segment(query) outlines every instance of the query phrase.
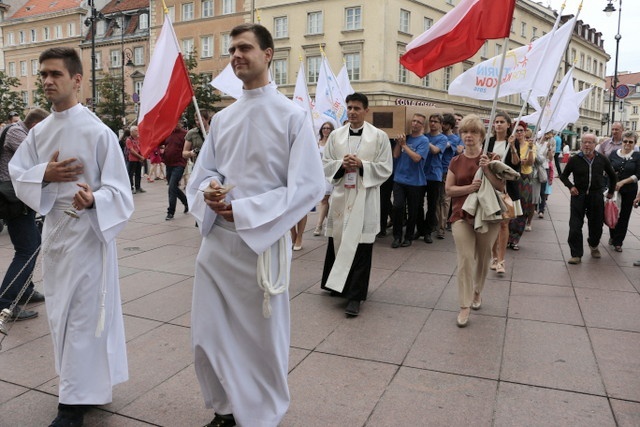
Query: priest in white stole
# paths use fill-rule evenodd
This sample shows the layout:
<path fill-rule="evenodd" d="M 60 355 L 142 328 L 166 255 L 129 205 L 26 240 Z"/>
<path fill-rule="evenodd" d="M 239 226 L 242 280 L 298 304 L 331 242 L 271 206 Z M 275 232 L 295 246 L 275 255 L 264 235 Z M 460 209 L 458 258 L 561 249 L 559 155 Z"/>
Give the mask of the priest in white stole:
<path fill-rule="evenodd" d="M 40 73 L 46 98 L 52 102 L 52 115 L 32 128 L 8 165 L 17 196 L 35 211 L 46 216 L 43 233 L 42 264 L 45 301 L 55 356 L 55 367 L 59 377 L 59 398 L 58 415 L 51 426 L 81 425 L 86 405 L 100 405 L 112 402 L 112 387 L 128 379 L 128 369 L 119 286 L 115 236 L 124 228 L 134 208 L 128 176 L 116 135 L 86 107 L 78 103 L 77 95 L 82 79 L 82 64 L 74 48 L 59 47 L 46 50 L 40 56 Z M 72 207 L 79 218 L 71 218 L 64 212 Z"/>
<path fill-rule="evenodd" d="M 351 317 L 359 315 L 361 301 L 367 298 L 373 245 L 376 235 L 380 230 L 380 187 L 392 173 L 392 153 L 389 138 L 384 132 L 363 120 L 368 109 L 368 99 L 364 94 L 354 93 L 346 97 L 349 124 L 338 129 L 330 134 L 323 156 L 324 174 L 334 187 L 331 199 L 327 225 L 327 235 L 329 239 L 325 260 L 321 287 L 347 299 L 346 316 Z"/>
<path fill-rule="evenodd" d="M 232 29 L 230 51 L 233 70 L 243 82 L 243 94 L 237 101 L 214 116 L 209 133 L 195 164 L 186 189 L 191 213 L 197 220 L 203 239 L 196 263 L 192 313 L 192 339 L 196 372 L 207 408 L 215 409 L 215 417 L 208 426 L 276 427 L 287 411 L 290 399 L 287 382 L 290 329 L 289 297 L 285 286 L 272 293 L 259 287 L 265 280 L 282 285 L 288 281 L 292 251 L 289 230 L 324 197 L 325 183 L 310 115 L 278 91 L 269 81 L 268 67 L 273 54 L 273 41 L 267 29 L 258 24 L 243 24 Z M 215 194 L 222 188 L 233 188 L 226 194 Z"/>

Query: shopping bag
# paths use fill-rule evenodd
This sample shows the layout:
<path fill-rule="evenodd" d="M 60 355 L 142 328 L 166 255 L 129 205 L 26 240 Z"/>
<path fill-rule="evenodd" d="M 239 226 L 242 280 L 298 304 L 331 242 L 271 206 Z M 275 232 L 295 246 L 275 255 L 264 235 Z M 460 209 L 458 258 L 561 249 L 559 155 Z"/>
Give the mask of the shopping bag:
<path fill-rule="evenodd" d="M 612 229 L 616 227 L 618 219 L 619 214 L 619 210 L 617 205 L 613 199 L 609 199 L 605 202 L 604 215 L 604 221 L 607 226 Z"/>

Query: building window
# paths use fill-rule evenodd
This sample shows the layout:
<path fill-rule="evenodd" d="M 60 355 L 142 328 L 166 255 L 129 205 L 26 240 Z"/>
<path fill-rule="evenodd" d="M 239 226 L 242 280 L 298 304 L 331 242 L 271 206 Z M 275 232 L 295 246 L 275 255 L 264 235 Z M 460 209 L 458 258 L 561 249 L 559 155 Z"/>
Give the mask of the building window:
<path fill-rule="evenodd" d="M 632 121 L 631 124 L 631 129 L 632 131 L 636 131 L 638 130 L 637 127 L 637 121 Z"/>
<path fill-rule="evenodd" d="M 44 27 L 43 30 L 43 40 L 48 41 L 50 38 L 50 31 L 49 27 Z"/>
<path fill-rule="evenodd" d="M 121 67 L 121 58 L 122 52 L 119 50 L 110 50 L 109 54 L 110 58 L 110 67 L 113 68 L 117 68 Z"/>
<path fill-rule="evenodd" d="M 447 91 L 452 80 L 453 71 L 453 67 L 449 66 L 450 67 L 445 67 L 444 72 L 444 89 Z"/>
<path fill-rule="evenodd" d="M 399 30 L 400 32 L 409 33 L 410 21 L 410 12 L 406 10 L 402 9 L 400 11 L 400 17 Z"/>
<path fill-rule="evenodd" d="M 213 0 L 202 0 L 201 5 L 201 14 L 202 18 L 214 17 L 213 16 Z"/>
<path fill-rule="evenodd" d="M 276 85 L 286 85 L 288 80 L 287 71 L 287 59 L 277 59 L 273 61 L 273 66 L 272 64 L 274 81 Z"/>
<path fill-rule="evenodd" d="M 361 7 L 351 7 L 345 9 L 345 30 L 357 30 L 362 28 L 361 11 Z"/>
<path fill-rule="evenodd" d="M 587 72 L 591 72 L 591 67 L 592 61 L 590 56 L 588 56 L 587 59 L 586 66 L 586 70 Z"/>
<path fill-rule="evenodd" d="M 16 77 L 16 66 L 15 62 L 9 62 L 8 67 L 8 73 L 10 77 Z"/>
<path fill-rule="evenodd" d="M 321 56 L 314 56 L 310 57 L 307 57 L 307 83 L 317 83 L 321 64 Z"/>
<path fill-rule="evenodd" d="M 407 83 L 407 70 L 399 61 L 398 63 L 398 82 L 403 83 Z"/>
<path fill-rule="evenodd" d="M 98 51 L 97 51 L 95 55 L 95 66 L 97 70 L 98 70 L 102 69 L 102 52 Z"/>
<path fill-rule="evenodd" d="M 62 31 L 62 25 L 56 25 L 54 28 L 54 38 L 57 39 L 61 39 L 63 38 Z"/>
<path fill-rule="evenodd" d="M 278 17 L 274 18 L 274 38 L 277 39 L 284 38 L 288 37 L 288 19 L 285 15 L 285 17 Z"/>
<path fill-rule="evenodd" d="M 235 0 L 222 0 L 222 14 L 228 14 L 235 13 Z"/>
<path fill-rule="evenodd" d="M 104 36 L 106 29 L 106 25 L 105 21 L 101 20 L 98 20 L 96 26 L 96 36 Z"/>
<path fill-rule="evenodd" d="M 25 35 L 24 31 L 19 31 L 18 34 L 18 38 L 19 44 L 24 44 L 25 42 Z"/>
<path fill-rule="evenodd" d="M 510 32 L 513 33 L 515 33 L 514 27 L 515 21 L 516 18 L 514 17 L 513 16 L 510 28 Z"/>
<path fill-rule="evenodd" d="M 145 61 L 144 54 L 144 47 L 135 47 L 133 50 L 134 56 L 133 54 L 133 59 L 134 65 L 138 66 L 140 65 L 144 65 Z"/>
<path fill-rule="evenodd" d="M 25 61 L 20 61 L 20 75 L 23 76 L 27 76 L 27 62 Z"/>
<path fill-rule="evenodd" d="M 32 75 L 36 76 L 39 75 L 39 61 L 36 59 L 32 59 L 31 61 Z"/>
<path fill-rule="evenodd" d="M 425 16 L 423 23 L 423 30 L 425 31 L 430 29 L 433 25 L 433 19 L 426 17 Z"/>
<path fill-rule="evenodd" d="M 169 18 L 172 23 L 175 22 L 175 6 L 169 6 L 167 7 L 168 11 L 168 14 Z"/>
<path fill-rule="evenodd" d="M 76 27 L 75 22 L 72 22 L 68 24 L 68 35 L 69 37 L 73 37 L 76 36 Z"/>
<path fill-rule="evenodd" d="M 495 56 L 497 56 L 501 54 L 502 49 L 502 45 L 497 43 L 496 42 L 495 49 Z"/>
<path fill-rule="evenodd" d="M 10 46 L 15 45 L 15 37 L 13 32 L 9 32 L 7 36 L 7 44 Z"/>
<path fill-rule="evenodd" d="M 182 4 L 182 21 L 190 21 L 194 19 L 194 4 L 192 3 L 184 3 L 186 4 Z"/>
<path fill-rule="evenodd" d="M 638 114 L 638 106 L 633 106 L 632 108 L 632 112 L 634 115 Z"/>
<path fill-rule="evenodd" d="M 194 52 L 194 41 L 193 37 L 188 39 L 183 39 L 182 42 L 182 52 L 184 56 L 190 58 L 193 56 Z"/>
<path fill-rule="evenodd" d="M 426 76 L 422 78 L 422 86 L 426 87 L 430 87 L 430 80 L 429 75 L 426 75 Z"/>
<path fill-rule="evenodd" d="M 134 84 L 134 92 L 138 94 L 140 94 L 143 85 L 143 81 L 135 81 Z"/>
<path fill-rule="evenodd" d="M 230 34 L 228 33 L 223 33 L 225 34 L 221 34 L 221 56 L 227 55 L 228 57 L 229 53 L 229 48 L 231 40 Z"/>
<path fill-rule="evenodd" d="M 576 49 L 571 49 L 570 61 L 572 64 L 575 63 L 577 55 Z"/>
<path fill-rule="evenodd" d="M 139 20 L 138 25 L 139 29 L 143 30 L 149 28 L 149 15 L 145 13 L 139 15 Z"/>
<path fill-rule="evenodd" d="M 213 36 L 203 36 L 205 37 L 201 37 L 201 58 L 209 58 L 213 56 Z"/>
<path fill-rule="evenodd" d="M 482 47 L 481 51 L 481 55 L 483 58 L 487 58 L 488 56 L 488 41 L 485 40 L 485 41 Z"/>
<path fill-rule="evenodd" d="M 580 56 L 579 67 L 580 69 L 584 69 L 585 67 L 585 57 L 584 53 L 581 53 Z"/>
<path fill-rule="evenodd" d="M 526 37 L 526 24 L 525 22 L 521 22 L 521 35 L 522 37 Z"/>
<path fill-rule="evenodd" d="M 360 53 L 350 53 L 344 55 L 345 66 L 346 66 L 348 76 L 350 81 L 357 81 L 361 79 L 361 57 Z"/>
<path fill-rule="evenodd" d="M 538 29 L 536 27 L 532 27 L 532 40 L 536 39 L 537 37 L 537 33 Z"/>
<path fill-rule="evenodd" d="M 307 34 L 323 34 L 323 16 L 322 12 L 310 12 L 307 16 Z"/>
<path fill-rule="evenodd" d="M 31 42 L 36 42 L 37 40 L 37 34 L 36 29 L 32 29 L 30 30 L 31 36 Z"/>
<path fill-rule="evenodd" d="M 21 93 L 22 101 L 25 106 L 29 106 L 29 93 L 26 91 L 22 91 Z"/>

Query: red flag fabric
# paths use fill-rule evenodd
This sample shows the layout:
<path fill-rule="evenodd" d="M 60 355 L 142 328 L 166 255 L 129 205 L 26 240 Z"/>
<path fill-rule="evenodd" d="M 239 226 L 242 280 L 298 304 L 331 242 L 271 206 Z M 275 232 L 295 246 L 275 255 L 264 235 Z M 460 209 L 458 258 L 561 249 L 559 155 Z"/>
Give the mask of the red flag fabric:
<path fill-rule="evenodd" d="M 407 52 L 399 59 L 402 65 L 422 78 L 433 71 L 460 62 L 474 55 L 487 39 L 505 38 L 509 36 L 515 4 L 515 0 L 462 0 L 459 4 L 446 14 L 428 30 L 410 42 L 407 46 Z"/>
<path fill-rule="evenodd" d="M 191 100 L 194 94 L 186 67 L 170 19 L 165 15 L 164 23 L 157 41 L 144 81 L 140 99 L 140 112 L 138 124 L 141 154 L 146 157 L 174 130 L 181 115 Z"/>

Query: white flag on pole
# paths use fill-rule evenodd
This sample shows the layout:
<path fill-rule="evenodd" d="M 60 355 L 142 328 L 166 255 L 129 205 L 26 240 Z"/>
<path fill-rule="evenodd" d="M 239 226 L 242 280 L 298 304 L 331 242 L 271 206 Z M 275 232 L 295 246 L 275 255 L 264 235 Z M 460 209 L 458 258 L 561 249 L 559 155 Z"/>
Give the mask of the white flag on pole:
<path fill-rule="evenodd" d="M 346 98 L 346 96 L 351 94 L 355 92 L 350 83 L 350 82 L 346 65 L 344 65 L 341 69 L 336 78 L 338 85 L 343 96 Z"/>
<path fill-rule="evenodd" d="M 235 74 L 232 68 L 231 63 L 229 63 L 218 76 L 217 76 L 209 83 L 214 87 L 224 93 L 236 99 L 240 98 L 243 93 L 243 83 Z"/>
<path fill-rule="evenodd" d="M 309 112 L 313 125 L 314 131 L 318 132 L 322 124 L 326 119 L 315 110 L 314 104 L 309 95 L 306 80 L 306 76 L 303 62 L 301 61 L 294 90 L 293 101 Z"/>
<path fill-rule="evenodd" d="M 347 120 L 345 99 L 338 85 L 336 78 L 331 69 L 327 60 L 326 56 L 323 56 L 318 78 L 316 90 L 315 105 L 316 110 L 333 122 L 336 128 L 342 126 L 342 123 Z"/>
<path fill-rule="evenodd" d="M 546 96 L 554 80 L 559 65 L 576 22 L 575 16 L 553 33 L 549 33 L 529 44 L 507 52 L 505 60 L 505 68 L 503 73 L 499 96 L 505 96 L 513 94 L 527 93 L 532 89 L 532 96 Z M 476 99 L 489 100 L 494 98 L 502 54 L 476 65 L 456 78 L 450 85 L 448 93 L 452 95 L 463 96 Z M 538 76 L 534 77 L 537 69 Z"/>

